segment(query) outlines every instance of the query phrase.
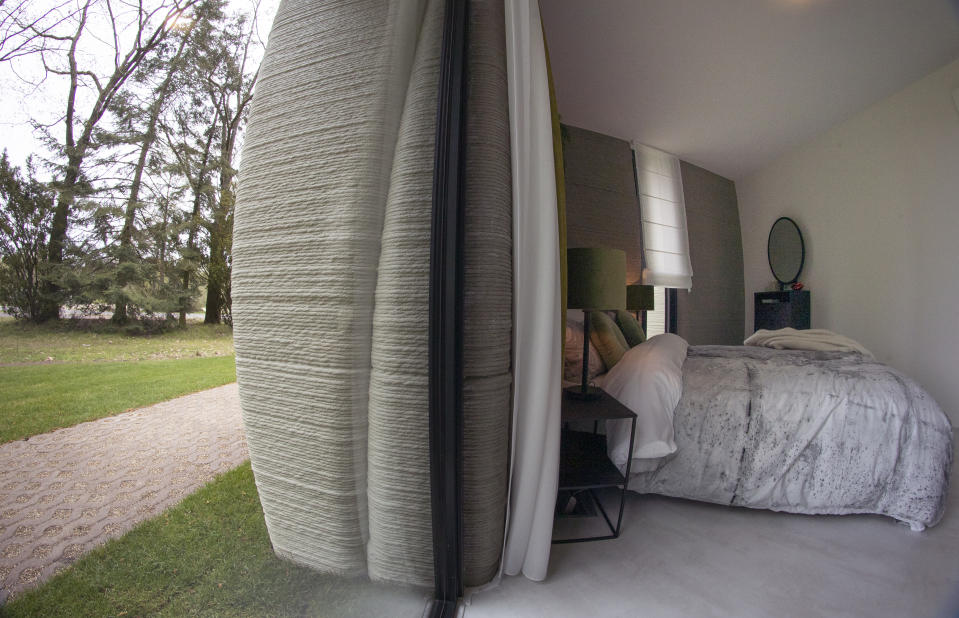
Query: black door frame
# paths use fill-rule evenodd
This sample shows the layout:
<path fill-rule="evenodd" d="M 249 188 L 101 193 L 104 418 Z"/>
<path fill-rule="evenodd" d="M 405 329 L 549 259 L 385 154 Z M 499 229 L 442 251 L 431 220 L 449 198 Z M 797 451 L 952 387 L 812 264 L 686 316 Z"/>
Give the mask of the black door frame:
<path fill-rule="evenodd" d="M 429 313 L 429 438 L 432 520 L 435 590 L 428 614 L 433 618 L 453 617 L 462 592 L 462 457 L 463 243 L 464 196 L 465 192 L 467 49 L 469 0 L 446 0 L 437 111 L 431 230 Z"/>

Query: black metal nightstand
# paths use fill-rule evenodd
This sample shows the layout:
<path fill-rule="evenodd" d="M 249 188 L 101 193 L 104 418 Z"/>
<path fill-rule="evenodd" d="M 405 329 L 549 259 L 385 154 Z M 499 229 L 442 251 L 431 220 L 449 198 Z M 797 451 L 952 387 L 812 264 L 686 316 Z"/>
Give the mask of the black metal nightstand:
<path fill-rule="evenodd" d="M 755 330 L 764 329 L 772 330 L 790 327 L 797 329 L 810 329 L 810 293 L 807 289 L 800 291 L 760 292 L 754 293 L 754 320 Z"/>
<path fill-rule="evenodd" d="M 606 436 L 597 433 L 598 421 L 622 419 L 631 421 L 630 439 L 628 452 L 632 455 L 636 424 L 636 414 L 603 390 L 596 400 L 578 400 L 570 397 L 564 393 L 562 403 L 562 419 L 563 425 L 561 441 L 559 487 L 560 496 L 584 497 L 596 506 L 608 525 L 611 534 L 596 536 L 553 540 L 553 543 L 567 543 L 611 539 L 618 538 L 622 521 L 632 457 L 627 460 L 625 477 L 607 456 Z M 620 504 L 615 527 L 594 490 L 607 487 L 621 487 Z M 576 431 L 567 427 L 571 421 L 594 421 L 593 432 Z"/>

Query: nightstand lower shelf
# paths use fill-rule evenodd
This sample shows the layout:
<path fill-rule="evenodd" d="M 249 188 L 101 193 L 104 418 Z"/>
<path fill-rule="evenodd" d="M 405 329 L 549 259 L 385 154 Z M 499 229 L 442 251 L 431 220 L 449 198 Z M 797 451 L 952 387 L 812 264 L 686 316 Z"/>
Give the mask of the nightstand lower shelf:
<path fill-rule="evenodd" d="M 555 517 L 575 517 L 592 518 L 601 515 L 609 530 L 609 534 L 602 534 L 593 536 L 553 539 L 552 544 L 561 544 L 614 539 L 618 538 L 619 534 L 622 516 L 622 508 L 625 498 L 625 488 L 621 496 L 619 520 L 614 524 L 594 489 L 588 488 L 580 490 L 560 490 L 559 495 L 559 502 L 563 503 L 564 499 L 575 498 L 577 504 L 575 512 L 570 514 L 557 512 Z"/>
<path fill-rule="evenodd" d="M 625 478 L 607 457 L 606 435 L 580 431 L 563 430 L 561 464 L 559 482 L 560 489 L 568 490 L 618 486 L 624 484 Z"/>
<path fill-rule="evenodd" d="M 602 516 L 609 530 L 609 534 L 585 537 L 553 539 L 552 543 L 557 544 L 615 539 L 620 533 L 628 483 L 627 479 L 609 459 L 607 455 L 606 435 L 565 429 L 562 432 L 557 517 L 578 516 L 593 516 L 597 510 Z M 613 487 L 620 488 L 620 501 L 617 518 L 614 523 L 594 490 Z M 576 500 L 576 508 L 571 514 L 565 511 L 572 498 Z M 629 452 L 632 452 L 632 444 L 635 431 L 635 416 L 633 418 Z"/>

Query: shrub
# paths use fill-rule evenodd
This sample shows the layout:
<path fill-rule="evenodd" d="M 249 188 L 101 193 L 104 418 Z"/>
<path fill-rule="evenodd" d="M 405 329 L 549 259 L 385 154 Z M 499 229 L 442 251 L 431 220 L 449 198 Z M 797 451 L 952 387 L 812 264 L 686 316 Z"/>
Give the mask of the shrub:
<path fill-rule="evenodd" d="M 32 158 L 27 161 L 27 174 L 24 179 L 19 168 L 11 165 L 4 150 L 0 163 L 0 303 L 7 312 L 18 318 L 40 321 L 43 303 L 43 284 L 47 275 L 47 245 L 54 212 L 54 193 L 48 186 L 36 179 Z"/>

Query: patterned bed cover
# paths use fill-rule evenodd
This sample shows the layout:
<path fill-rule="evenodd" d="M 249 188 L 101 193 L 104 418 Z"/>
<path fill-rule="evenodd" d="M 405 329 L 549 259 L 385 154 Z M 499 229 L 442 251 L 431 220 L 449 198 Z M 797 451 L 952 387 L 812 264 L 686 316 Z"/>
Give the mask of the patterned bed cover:
<path fill-rule="evenodd" d="M 632 490 L 724 504 L 810 514 L 874 513 L 891 516 L 918 529 L 936 524 L 942 518 L 952 461 L 953 439 L 951 423 L 930 395 L 911 379 L 885 365 L 852 353 L 795 351 L 741 346 L 690 346 L 683 368 L 683 395 L 674 413 L 675 440 L 678 450 L 657 469 L 635 475 L 629 484 Z"/>

